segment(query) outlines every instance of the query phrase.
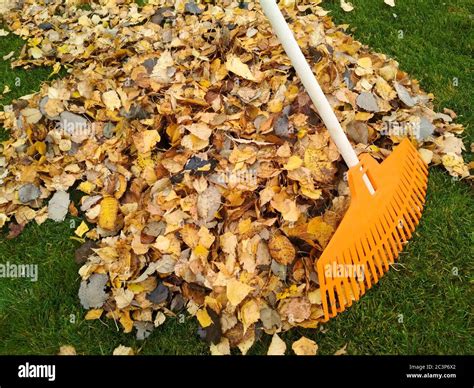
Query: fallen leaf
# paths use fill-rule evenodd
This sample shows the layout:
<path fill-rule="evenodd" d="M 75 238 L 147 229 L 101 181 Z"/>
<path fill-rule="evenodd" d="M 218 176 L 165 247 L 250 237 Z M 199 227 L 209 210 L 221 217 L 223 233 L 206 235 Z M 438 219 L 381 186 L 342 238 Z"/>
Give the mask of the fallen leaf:
<path fill-rule="evenodd" d="M 122 105 L 119 97 L 116 91 L 112 90 L 111 90 L 102 94 L 102 100 L 108 109 L 112 111 L 115 110 L 119 109 Z"/>
<path fill-rule="evenodd" d="M 161 138 L 157 130 L 147 130 L 139 133 L 133 136 L 133 141 L 137 149 L 140 153 L 144 154 L 151 151 L 156 145 L 160 140 Z"/>
<path fill-rule="evenodd" d="M 277 334 L 274 334 L 272 338 L 272 339 L 271 343 L 267 352 L 267 355 L 271 355 L 273 356 L 280 355 L 284 355 L 286 351 L 286 343 L 282 340 L 280 338 Z"/>
<path fill-rule="evenodd" d="M 88 280 L 82 280 L 78 294 L 80 299 L 81 305 L 86 309 L 96 308 L 100 308 L 108 298 L 108 294 L 104 290 L 105 286 L 108 281 L 108 276 L 101 274 L 92 274 Z"/>
<path fill-rule="evenodd" d="M 256 81 L 255 77 L 250 70 L 248 66 L 244 63 L 243 63 L 239 57 L 234 55 L 229 55 L 226 62 L 226 69 L 230 72 L 231 72 L 245 79 L 252 81 Z"/>
<path fill-rule="evenodd" d="M 215 356 L 220 355 L 230 355 L 230 344 L 228 339 L 226 338 L 222 338 L 220 343 L 216 344 L 218 345 L 211 344 L 210 348 L 211 354 L 211 355 Z"/>
<path fill-rule="evenodd" d="M 50 200 L 48 204 L 48 218 L 52 219 L 53 221 L 60 222 L 64 221 L 68 212 L 68 209 L 70 201 L 69 194 L 64 191 L 57 191 Z"/>
<path fill-rule="evenodd" d="M 239 305 L 248 295 L 254 288 L 250 286 L 235 279 L 231 279 L 227 284 L 226 293 L 227 293 L 227 297 L 230 303 L 235 306 Z"/>
<path fill-rule="evenodd" d="M 277 262 L 282 264 L 287 265 L 293 262 L 296 256 L 296 252 L 295 249 L 290 241 L 287 237 L 283 235 L 279 235 L 272 238 L 269 243 L 269 248 L 270 254 Z"/>
<path fill-rule="evenodd" d="M 103 312 L 103 309 L 93 309 L 88 311 L 85 317 L 85 320 L 95 320 L 100 318 Z"/>
<path fill-rule="evenodd" d="M 298 340 L 293 343 L 292 348 L 296 355 L 303 355 L 307 356 L 316 355 L 318 349 L 318 345 L 313 341 L 303 336 Z"/>
<path fill-rule="evenodd" d="M 340 5 L 342 9 L 346 12 L 351 12 L 354 8 L 354 7 L 352 3 L 344 0 L 340 0 Z"/>
<path fill-rule="evenodd" d="M 84 234 L 88 231 L 89 231 L 89 227 L 87 225 L 83 220 L 81 223 L 76 229 L 74 233 L 79 237 L 83 237 Z"/>
<path fill-rule="evenodd" d="M 113 355 L 116 356 L 130 356 L 134 355 L 134 352 L 132 348 L 121 345 L 118 346 L 118 347 L 113 350 Z"/>
<path fill-rule="evenodd" d="M 77 355 L 75 348 L 71 345 L 62 345 L 59 350 L 58 355 L 63 356 L 73 356 Z"/>
<path fill-rule="evenodd" d="M 102 199 L 100 203 L 100 208 L 99 221 L 98 223 L 100 227 L 106 230 L 113 230 L 116 226 L 119 205 L 118 200 L 114 197 L 109 196 Z"/>
<path fill-rule="evenodd" d="M 347 353 L 346 348 L 347 350 L 347 344 L 345 344 L 341 349 L 337 350 L 334 354 L 335 356 L 346 355 Z"/>

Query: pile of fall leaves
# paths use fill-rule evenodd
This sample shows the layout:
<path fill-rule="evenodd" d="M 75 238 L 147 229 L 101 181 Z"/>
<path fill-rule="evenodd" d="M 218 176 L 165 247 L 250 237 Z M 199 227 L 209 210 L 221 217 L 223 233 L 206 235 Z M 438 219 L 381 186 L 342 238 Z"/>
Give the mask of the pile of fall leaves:
<path fill-rule="evenodd" d="M 0 113 L 0 122 L 12 136 L 0 146 L 0 227 L 9 222 L 11 236 L 17 235 L 29 221 L 64 220 L 68 213 L 85 219 L 74 232 L 83 243 L 75 254 L 81 266 L 79 297 L 89 319 L 112 318 L 128 333 L 135 328 L 138 338 L 146 338 L 153 329 L 185 310 L 199 319 L 199 335 L 210 344 L 212 353 L 225 354 L 237 346 L 245 354 L 263 332 L 274 335 L 269 354 L 283 353 L 286 345 L 276 334 L 296 326 L 316 329 L 323 316 L 315 263 L 339 224 L 351 200 L 344 172 L 348 171 L 257 3 L 226 0 L 200 3 L 184 0 L 155 0 L 142 7 L 128 1 L 104 1 L 81 8 L 75 2 L 26 0 L 3 15 L 11 32 L 27 41 L 18 58 L 8 57 L 14 67 L 52 66 L 53 74 L 66 68 L 68 76 L 43 84 L 39 92 L 18 99 Z M 334 24 L 317 1 L 285 1 L 280 4 L 316 76 L 358 153 L 367 151 L 381 162 L 404 137 L 410 136 L 427 163 L 443 164 L 452 176 L 468 177 L 468 169 L 462 158 L 461 125 L 453 123 L 455 112 L 434 113 L 430 96 L 391 59 L 371 51 Z M 318 346 L 304 336 L 292 346 L 296 354 L 315 354 Z M 415 128 L 411 133 L 392 129 Z"/>

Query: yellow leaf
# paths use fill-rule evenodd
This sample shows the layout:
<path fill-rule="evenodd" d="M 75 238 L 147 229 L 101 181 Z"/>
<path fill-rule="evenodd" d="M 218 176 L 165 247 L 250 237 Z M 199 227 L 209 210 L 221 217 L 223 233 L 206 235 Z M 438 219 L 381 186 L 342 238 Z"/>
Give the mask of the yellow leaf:
<path fill-rule="evenodd" d="M 358 65 L 366 69 L 371 69 L 372 67 L 372 61 L 370 57 L 363 57 L 359 59 L 357 63 Z"/>
<path fill-rule="evenodd" d="M 85 320 L 95 320 L 100 318 L 103 312 L 103 309 L 93 309 L 88 311 L 85 317 Z"/>
<path fill-rule="evenodd" d="M 390 81 L 396 78 L 397 72 L 398 74 L 398 69 L 395 65 L 391 65 L 389 64 L 379 69 L 379 73 L 386 81 Z"/>
<path fill-rule="evenodd" d="M 124 311 L 121 316 L 119 320 L 122 325 L 124 328 L 124 333 L 129 333 L 132 331 L 133 327 L 133 321 L 130 317 L 130 312 L 128 311 Z"/>
<path fill-rule="evenodd" d="M 315 236 L 315 237 L 324 248 L 326 246 L 334 231 L 333 227 L 323 221 L 321 217 L 315 217 L 308 222 L 307 228 L 307 232 Z"/>
<path fill-rule="evenodd" d="M 33 47 L 29 49 L 30 55 L 35 59 L 39 59 L 43 57 L 43 53 L 41 49 L 37 47 Z"/>
<path fill-rule="evenodd" d="M 320 169 L 320 162 L 325 159 L 324 158 L 324 154 L 322 149 L 314 147 L 308 147 L 305 151 L 304 159 L 304 163 L 306 167 L 310 169 L 311 171 L 318 172 Z"/>
<path fill-rule="evenodd" d="M 320 198 L 322 194 L 322 190 L 318 189 L 314 189 L 313 187 L 306 186 L 302 186 L 301 189 L 301 193 L 307 197 L 312 199 L 315 200 L 319 199 Z"/>
<path fill-rule="evenodd" d="M 100 227 L 106 230 L 114 230 L 116 225 L 119 204 L 117 199 L 109 196 L 103 199 L 100 204 L 101 205 L 99 217 L 99 223 L 98 221 Z"/>
<path fill-rule="evenodd" d="M 226 68 L 228 71 L 233 73 L 245 79 L 252 81 L 256 81 L 255 77 L 252 73 L 247 65 L 241 61 L 239 57 L 234 55 L 229 55 L 229 56 L 226 63 Z"/>
<path fill-rule="evenodd" d="M 36 142 L 34 145 L 37 151 L 40 155 L 45 155 L 47 147 L 45 143 L 43 142 Z"/>
<path fill-rule="evenodd" d="M 394 99 L 397 95 L 395 91 L 384 78 L 380 77 L 379 76 L 376 82 L 376 90 L 379 95 L 380 96 L 387 101 Z"/>
<path fill-rule="evenodd" d="M 244 326 L 244 333 L 246 332 L 247 328 L 251 326 L 252 324 L 257 322 L 260 318 L 260 311 L 258 303 L 252 299 L 245 303 L 242 307 L 240 311 L 240 318 Z"/>
<path fill-rule="evenodd" d="M 209 252 L 205 247 L 199 244 L 199 245 L 196 246 L 193 251 L 196 256 L 207 256 Z"/>
<path fill-rule="evenodd" d="M 284 219 L 289 222 L 296 222 L 301 214 L 301 212 L 298 207 L 295 201 L 287 198 L 282 200 L 279 198 L 271 201 L 271 205 L 278 211 L 281 213 Z"/>
<path fill-rule="evenodd" d="M 201 309 L 197 311 L 196 316 L 202 328 L 205 328 L 209 326 L 213 323 L 211 318 L 208 313 L 206 309 Z"/>
<path fill-rule="evenodd" d="M 72 240 L 77 241 L 81 243 L 83 243 L 86 241 L 84 240 L 86 239 L 73 236 L 70 236 L 69 239 Z"/>
<path fill-rule="evenodd" d="M 315 304 L 320 305 L 322 304 L 321 294 L 320 289 L 318 289 L 308 293 L 308 298 L 311 304 Z"/>
<path fill-rule="evenodd" d="M 228 75 L 228 71 L 225 66 L 221 65 L 221 60 L 218 58 L 212 62 L 211 66 L 211 70 L 214 78 L 216 82 L 218 82 L 222 80 Z"/>
<path fill-rule="evenodd" d="M 177 144 L 181 138 L 181 133 L 179 129 L 179 126 L 175 124 L 172 124 L 167 127 L 166 132 L 170 139 L 171 143 L 173 146 Z"/>
<path fill-rule="evenodd" d="M 58 74 L 61 68 L 61 64 L 60 62 L 56 62 L 53 66 L 53 70 L 50 74 L 49 77 L 54 76 L 52 75 Z"/>
<path fill-rule="evenodd" d="M 74 233 L 78 236 L 81 237 L 88 231 L 89 231 L 89 227 L 87 225 L 83 220 L 80 225 L 77 228 Z"/>
<path fill-rule="evenodd" d="M 240 304 L 254 288 L 250 286 L 235 279 L 231 279 L 227 284 L 227 288 L 226 293 L 229 301 L 234 307 Z"/>
<path fill-rule="evenodd" d="M 69 53 L 70 49 L 69 45 L 65 44 L 57 48 L 58 53 L 62 54 L 66 54 Z"/>
<path fill-rule="evenodd" d="M 245 218 L 245 219 L 240 221 L 238 225 L 239 234 L 243 235 L 247 233 L 251 230 L 252 226 L 252 220 L 249 218 Z"/>
<path fill-rule="evenodd" d="M 144 286 L 140 284 L 132 283 L 133 284 L 129 284 L 127 288 L 135 294 L 137 294 L 142 292 L 146 289 L 145 288 Z"/>
<path fill-rule="evenodd" d="M 373 113 L 365 112 L 357 112 L 355 116 L 355 120 L 358 121 L 366 121 L 373 117 L 374 115 Z"/>
<path fill-rule="evenodd" d="M 268 103 L 268 111 L 272 113 L 278 113 L 282 111 L 283 109 L 283 102 L 279 100 L 274 100 L 276 99 L 272 100 Z"/>
<path fill-rule="evenodd" d="M 253 345 L 255 342 L 255 331 L 251 331 L 244 335 L 244 339 L 237 345 L 242 354 L 242 355 L 246 355 L 248 351 Z"/>
<path fill-rule="evenodd" d="M 116 109 L 119 109 L 122 105 L 119 97 L 116 91 L 115 90 L 111 90 L 102 94 L 102 100 L 105 105 L 107 109 L 112 111 Z"/>
<path fill-rule="evenodd" d="M 285 299 L 291 296 L 296 295 L 299 293 L 298 286 L 295 284 L 291 285 L 291 286 L 281 293 L 277 293 L 276 295 L 278 301 L 279 300 Z"/>
<path fill-rule="evenodd" d="M 420 148 L 418 151 L 420 154 L 423 161 L 428 165 L 430 164 L 433 158 L 433 154 L 434 154 L 431 150 L 423 148 Z"/>
<path fill-rule="evenodd" d="M 87 194 L 91 194 L 93 190 L 94 190 L 96 186 L 92 183 L 88 181 L 83 181 L 78 187 L 79 190 Z"/>
<path fill-rule="evenodd" d="M 203 123 L 199 123 L 195 124 L 189 125 L 185 127 L 188 131 L 196 137 L 202 140 L 208 140 L 210 137 L 212 133 L 212 129 L 210 127 Z"/>
<path fill-rule="evenodd" d="M 288 170 L 293 170 L 297 169 L 303 165 L 303 160 L 297 156 L 291 156 L 288 161 L 284 166 L 285 169 Z"/>
<path fill-rule="evenodd" d="M 143 154 L 151 151 L 160 140 L 161 138 L 157 130 L 146 130 L 139 133 L 133 136 L 133 141 L 138 151 Z"/>
<path fill-rule="evenodd" d="M 191 134 L 184 136 L 181 141 L 181 145 L 186 148 L 193 151 L 198 151 L 208 146 L 209 144 L 209 140 L 203 140 L 196 136 L 192 134 Z"/>
<path fill-rule="evenodd" d="M 313 341 L 305 337 L 301 337 L 299 340 L 294 342 L 292 346 L 292 348 L 296 355 L 316 355 L 318 349 L 318 345 Z"/>
<path fill-rule="evenodd" d="M 353 4 L 344 0 L 340 0 L 340 5 L 342 9 L 346 12 L 351 12 L 354 8 Z"/>
<path fill-rule="evenodd" d="M 467 166 L 464 162 L 462 156 L 457 155 L 454 153 L 450 152 L 445 155 L 443 155 L 441 159 L 443 164 L 448 171 L 452 176 L 456 176 L 465 177 L 469 176 L 469 171 Z"/>

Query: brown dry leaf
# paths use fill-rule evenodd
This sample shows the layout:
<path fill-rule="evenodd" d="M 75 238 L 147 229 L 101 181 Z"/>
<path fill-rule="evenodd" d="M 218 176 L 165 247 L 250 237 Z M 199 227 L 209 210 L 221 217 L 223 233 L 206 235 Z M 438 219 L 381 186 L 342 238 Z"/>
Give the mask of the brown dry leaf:
<path fill-rule="evenodd" d="M 276 260 L 279 264 L 287 265 L 293 262 L 296 256 L 296 252 L 290 240 L 286 236 L 282 235 L 279 235 L 272 238 L 269 243 L 269 249 L 271 257 Z"/>

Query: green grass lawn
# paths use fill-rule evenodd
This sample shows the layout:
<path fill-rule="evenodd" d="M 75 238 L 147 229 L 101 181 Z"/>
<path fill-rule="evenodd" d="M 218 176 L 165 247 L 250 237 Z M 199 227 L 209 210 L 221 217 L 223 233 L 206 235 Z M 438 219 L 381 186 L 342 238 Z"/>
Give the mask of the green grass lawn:
<path fill-rule="evenodd" d="M 436 168 L 431 170 L 426 210 L 414 237 L 400 257 L 400 261 L 372 290 L 350 309 L 329 322 L 320 330 L 295 330 L 283 335 L 291 350 L 291 342 L 304 334 L 318 342 L 320 354 L 332 354 L 347 343 L 348 354 L 473 354 L 472 321 L 473 280 L 472 276 L 474 199 L 468 183 L 454 181 L 444 172 Z M 74 234 L 69 219 L 62 223 L 48 222 L 41 226 L 30 224 L 16 240 L 5 240 L 6 229 L 0 235 L 0 261 L 15 263 L 34 263 L 39 265 L 39 282 L 19 279 L 0 279 L 0 354 L 55 354 L 61 345 L 71 344 L 82 354 L 110 354 L 118 344 L 135 347 L 142 354 L 208 354 L 207 346 L 198 339 L 196 322 L 190 316 L 183 320 L 170 319 L 143 342 L 137 341 L 133 334 L 127 335 L 117 330 L 113 320 L 86 322 L 77 295 L 80 281 L 73 254 L 79 243 L 68 238 Z M 350 23 L 357 38 L 374 49 L 396 57 L 403 69 L 420 80 L 424 89 L 435 94 L 438 108 L 449 107 L 459 113 L 459 121 L 467 126 L 465 142 L 468 147 L 473 139 L 471 127 L 474 122 L 472 110 L 473 68 L 473 4 L 471 0 L 424 0 L 398 1 L 395 9 L 385 5 L 382 0 L 353 0 L 356 10 L 345 14 L 339 7 L 339 0 L 326 1 L 322 4 L 332 10 L 337 23 Z M 47 80 L 48 69 L 13 70 L 0 58 L 0 92 L 6 83 L 13 89 L 0 104 L 5 104 L 18 97 L 37 89 L 41 80 Z M 0 38 L 0 57 L 20 48 L 21 41 L 11 35 Z M 264 337 L 251 350 L 251 354 L 264 354 L 270 342 L 270 337 Z M 16 76 L 20 79 L 21 87 L 15 87 Z"/>

